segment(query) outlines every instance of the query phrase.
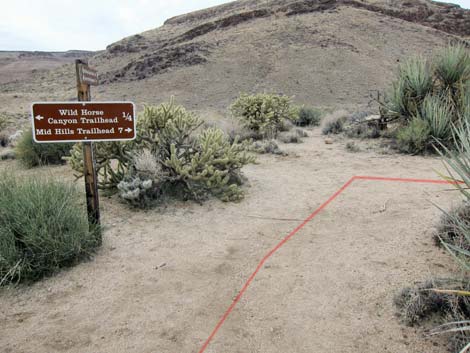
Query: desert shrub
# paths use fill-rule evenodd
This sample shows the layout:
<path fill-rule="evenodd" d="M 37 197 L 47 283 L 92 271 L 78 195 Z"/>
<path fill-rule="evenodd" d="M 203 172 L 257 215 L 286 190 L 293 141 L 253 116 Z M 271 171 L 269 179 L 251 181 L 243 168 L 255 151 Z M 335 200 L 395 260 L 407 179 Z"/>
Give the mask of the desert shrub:
<path fill-rule="evenodd" d="M 171 101 L 157 106 L 146 106 L 138 120 L 138 137 L 133 142 L 104 144 L 96 150 L 97 166 L 100 177 L 99 187 L 113 190 L 118 189 L 122 197 L 135 206 L 147 207 L 162 194 L 174 194 L 189 199 L 201 200 L 213 195 L 225 201 L 235 201 L 243 198 L 241 167 L 254 161 L 254 157 L 249 155 L 247 144 L 239 143 L 236 136 L 233 141 L 218 128 L 201 128 L 203 121 L 198 117 Z M 150 177 L 139 166 L 138 161 L 145 157 L 148 163 L 149 156 L 155 160 L 158 172 Z M 82 159 L 79 146 L 75 146 L 70 163 L 78 173 L 82 173 Z M 150 153 L 144 157 L 142 153 Z"/>
<path fill-rule="evenodd" d="M 284 120 L 296 121 L 298 114 L 296 109 L 292 106 L 290 98 L 284 95 L 266 94 L 267 93 L 253 95 L 243 94 L 230 106 L 231 113 L 234 117 L 239 119 L 245 127 L 265 137 L 271 138 L 276 136 Z"/>
<path fill-rule="evenodd" d="M 412 154 L 419 154 L 424 152 L 428 150 L 430 138 L 431 138 L 429 124 L 425 121 L 419 118 L 415 118 L 407 125 L 398 130 L 397 135 L 397 143 L 398 149 L 402 152 Z"/>
<path fill-rule="evenodd" d="M 321 111 L 317 109 L 305 107 L 301 107 L 298 113 L 298 117 L 295 123 L 299 126 L 320 126 L 321 120 L 323 115 L 322 111 Z"/>
<path fill-rule="evenodd" d="M 338 134 L 343 132 L 345 124 L 348 118 L 349 114 L 348 112 L 343 110 L 339 110 L 327 115 L 323 120 L 322 125 L 322 132 L 324 135 L 333 134 Z"/>
<path fill-rule="evenodd" d="M 262 154 L 287 155 L 286 153 L 281 150 L 275 140 L 262 140 L 260 141 L 256 141 L 251 147 L 253 151 Z"/>
<path fill-rule="evenodd" d="M 438 245 L 447 244 L 460 248 L 466 251 L 470 251 L 470 239 L 467 238 L 470 233 L 470 205 L 466 202 L 457 207 L 452 208 L 449 212 L 443 212 L 436 231 L 436 241 Z"/>
<path fill-rule="evenodd" d="M 292 121 L 284 119 L 280 124 L 279 127 L 279 132 L 287 132 L 293 129 L 295 125 L 294 124 Z M 261 135 L 260 137 L 262 137 Z"/>
<path fill-rule="evenodd" d="M 63 157 L 68 156 L 73 145 L 68 143 L 37 143 L 33 141 L 32 131 L 28 130 L 23 133 L 15 148 L 15 152 L 16 156 L 24 166 L 30 168 L 46 164 L 63 164 L 64 162 Z"/>
<path fill-rule="evenodd" d="M 454 45 L 444 49 L 430 60 L 419 57 L 412 58 L 400 67 L 397 79 L 392 84 L 391 91 L 382 102 L 382 114 L 385 120 L 391 120 L 400 119 L 405 125 L 417 118 L 424 120 L 428 123 L 431 139 L 427 142 L 439 148 L 453 142 L 451 134 L 451 125 L 459 126 L 463 121 L 469 120 L 470 100 L 470 56 L 468 48 L 461 45 Z"/>
<path fill-rule="evenodd" d="M 357 153 L 355 152 L 360 152 L 361 149 L 360 148 L 356 143 L 352 142 L 347 142 L 346 146 L 346 150 L 350 152 Z"/>
<path fill-rule="evenodd" d="M 307 137 L 308 137 L 308 133 L 302 129 L 297 128 L 293 131 L 289 133 L 281 135 L 279 139 L 284 143 L 301 143 L 303 142 L 302 138 Z"/>
<path fill-rule="evenodd" d="M 357 122 L 355 123 L 349 123 L 344 126 L 344 131 L 346 136 L 352 138 L 377 138 L 381 136 L 380 130 L 377 123 L 373 123 Z"/>
<path fill-rule="evenodd" d="M 466 291 L 470 289 L 469 281 L 456 279 L 433 279 L 412 287 L 405 287 L 395 296 L 394 301 L 398 308 L 400 308 L 403 321 L 410 326 L 414 325 L 437 314 L 443 319 L 449 316 L 456 318 L 462 318 L 466 316 L 470 309 L 470 299 L 453 295 L 448 292 L 449 291 Z M 443 288 L 447 288 L 446 292 L 438 292 Z"/>
<path fill-rule="evenodd" d="M 82 202 L 83 198 L 73 186 L 48 180 L 28 179 L 19 179 L 12 175 L 2 174 L 0 180 L 0 284 L 23 281 L 36 280 L 44 276 L 49 275 L 64 267 L 72 265 L 81 258 L 89 256 L 101 241 L 99 230 L 89 231 L 86 210 Z"/>

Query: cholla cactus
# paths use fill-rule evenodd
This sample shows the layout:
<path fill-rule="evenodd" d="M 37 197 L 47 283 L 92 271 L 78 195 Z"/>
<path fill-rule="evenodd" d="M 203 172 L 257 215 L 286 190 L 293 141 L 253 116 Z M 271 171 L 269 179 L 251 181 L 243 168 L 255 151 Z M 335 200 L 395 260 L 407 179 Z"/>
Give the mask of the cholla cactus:
<path fill-rule="evenodd" d="M 219 129 L 211 128 L 203 130 L 199 135 L 194 134 L 202 125 L 201 119 L 171 101 L 156 107 L 146 106 L 138 121 L 138 136 L 134 142 L 119 143 L 119 142 L 101 143 L 95 144 L 95 153 L 99 175 L 99 187 L 113 189 L 117 187 L 122 198 L 137 206 L 146 207 L 165 192 L 172 192 L 199 200 L 211 194 L 227 201 L 241 199 L 243 195 L 241 188 L 241 169 L 243 165 L 254 161 L 254 157 L 247 154 L 248 148 L 246 144 L 240 144 L 236 138 L 233 142 Z M 81 176 L 83 168 L 81 145 L 75 145 L 69 162 Z"/>
<path fill-rule="evenodd" d="M 118 184 L 118 188 L 120 197 L 134 206 L 141 208 L 146 208 L 152 205 L 155 201 L 159 194 L 160 189 L 158 185 L 153 180 L 149 179 L 143 180 L 138 177 L 131 177 L 127 179 L 123 180 Z"/>
<path fill-rule="evenodd" d="M 167 168 L 174 179 L 183 182 L 186 186 L 191 195 L 197 199 L 205 198 L 209 194 L 213 194 L 225 201 L 235 201 L 239 200 L 243 197 L 243 193 L 239 185 L 241 182 L 240 170 L 243 165 L 254 162 L 254 157 L 247 154 L 245 148 L 236 141 L 232 144 L 229 141 L 227 136 L 219 129 L 209 128 L 201 133 L 193 145 L 188 148 L 182 148 L 174 144 L 171 145 L 169 158 L 163 161 L 163 165 Z"/>
<path fill-rule="evenodd" d="M 166 180 L 166 174 L 162 169 L 156 156 L 148 150 L 143 150 L 135 154 L 128 172 L 128 174 L 117 186 L 121 198 L 134 206 L 141 208 L 147 208 L 154 204 L 162 192 L 162 187 Z"/>
<path fill-rule="evenodd" d="M 298 112 L 296 108 L 292 107 L 291 100 L 288 96 L 269 94 L 263 94 L 249 95 L 244 93 L 231 105 L 230 109 L 234 117 L 240 119 L 243 125 L 251 130 L 268 138 L 274 138 L 285 120 L 294 121 L 298 120 Z"/>
<path fill-rule="evenodd" d="M 104 189 L 111 190 L 117 187 L 117 186 L 127 173 L 132 161 L 133 151 L 136 146 L 134 142 L 130 141 L 131 142 L 102 142 L 94 144 L 94 150 L 97 172 L 99 179 L 98 185 L 100 189 Z M 70 164 L 75 172 L 75 176 L 79 178 L 83 176 L 83 151 L 81 143 L 75 144 L 70 152 L 71 156 L 68 159 Z"/>

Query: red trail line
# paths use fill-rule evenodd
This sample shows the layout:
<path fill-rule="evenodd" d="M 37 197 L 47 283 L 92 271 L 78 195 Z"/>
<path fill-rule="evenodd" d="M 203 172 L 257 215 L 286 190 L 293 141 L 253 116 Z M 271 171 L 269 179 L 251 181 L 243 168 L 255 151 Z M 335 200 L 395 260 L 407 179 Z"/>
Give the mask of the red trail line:
<path fill-rule="evenodd" d="M 252 282 L 267 260 L 283 246 L 288 241 L 293 237 L 307 224 L 356 180 L 381 181 L 415 183 L 444 184 L 456 184 L 459 182 L 455 182 L 443 180 L 424 179 L 404 178 L 392 178 L 368 176 L 355 176 L 350 179 L 326 201 L 322 204 L 299 225 L 285 237 L 273 248 L 264 256 L 243 286 L 229 307 L 225 312 L 199 351 L 199 353 L 204 353 L 212 340 L 244 294 Z"/>

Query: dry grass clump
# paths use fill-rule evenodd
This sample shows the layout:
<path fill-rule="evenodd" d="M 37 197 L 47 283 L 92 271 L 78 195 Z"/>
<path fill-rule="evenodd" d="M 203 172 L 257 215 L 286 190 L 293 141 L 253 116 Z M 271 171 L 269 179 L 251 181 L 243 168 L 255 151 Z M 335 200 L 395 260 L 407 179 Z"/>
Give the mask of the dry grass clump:
<path fill-rule="evenodd" d="M 456 294 L 470 291 L 470 283 L 464 279 L 435 279 L 429 280 L 412 287 L 407 287 L 402 290 L 395 296 L 394 301 L 396 305 L 400 310 L 400 314 L 403 322 L 411 326 L 420 325 L 427 321 L 434 326 L 434 321 L 443 322 L 456 323 L 455 328 L 449 341 L 449 347 L 451 351 L 460 351 L 470 340 L 470 333 L 463 328 L 467 325 L 463 323 L 470 317 L 470 297 Z M 430 331 L 431 334 L 439 334 L 442 327 Z M 447 327 L 446 323 L 443 327 Z"/>
<path fill-rule="evenodd" d="M 443 242 L 461 248 L 470 252 L 470 243 L 465 232 L 466 229 L 470 229 L 470 206 L 466 201 L 460 205 L 451 209 L 451 210 L 442 214 L 441 218 L 436 230 L 435 237 L 436 243 L 441 246 Z"/>

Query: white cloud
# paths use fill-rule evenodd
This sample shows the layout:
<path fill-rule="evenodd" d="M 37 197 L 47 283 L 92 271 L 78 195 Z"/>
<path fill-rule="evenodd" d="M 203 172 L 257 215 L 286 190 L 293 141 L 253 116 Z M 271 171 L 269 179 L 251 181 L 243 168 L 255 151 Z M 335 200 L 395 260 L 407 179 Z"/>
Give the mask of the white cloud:
<path fill-rule="evenodd" d="M 167 19 L 171 17 L 196 10 L 229 2 L 229 0 L 102 0 L 83 0 L 79 2 L 72 0 L 0 0 L 0 50 L 57 50 L 80 49 L 96 50 L 103 49 L 109 44 L 127 36 L 158 27 Z M 463 7 L 470 8 L 470 0 L 455 0 Z"/>
<path fill-rule="evenodd" d="M 56 50 L 81 49 L 95 50 L 104 49 L 107 45 L 124 37 L 161 26 L 167 18 L 180 14 L 228 2 L 228 0 L 171 1 L 153 0 L 85 0 L 79 2 L 67 0 L 0 0 L 0 50 L 44 50 L 51 51 Z"/>

